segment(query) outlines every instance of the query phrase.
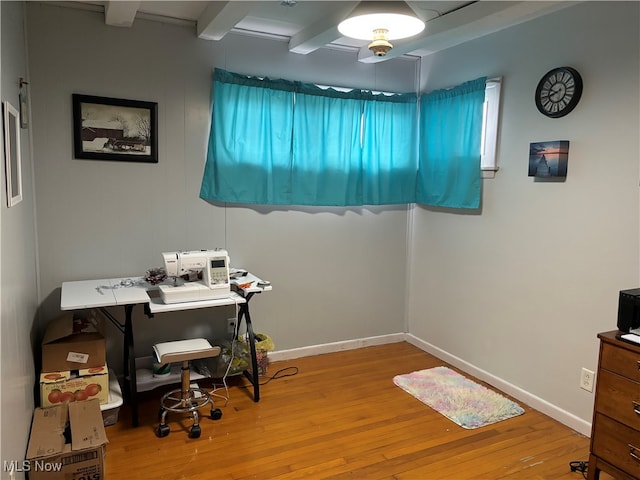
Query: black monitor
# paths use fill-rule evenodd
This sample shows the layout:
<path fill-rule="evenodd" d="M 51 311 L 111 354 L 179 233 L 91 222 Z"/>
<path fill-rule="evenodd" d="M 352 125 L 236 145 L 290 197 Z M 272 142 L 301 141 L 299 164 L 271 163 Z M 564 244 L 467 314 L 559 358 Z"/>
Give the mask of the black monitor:
<path fill-rule="evenodd" d="M 621 290 L 619 296 L 619 300 L 617 326 L 620 331 L 627 333 L 633 330 L 637 331 L 640 327 L 640 288 L 635 289 Z"/>

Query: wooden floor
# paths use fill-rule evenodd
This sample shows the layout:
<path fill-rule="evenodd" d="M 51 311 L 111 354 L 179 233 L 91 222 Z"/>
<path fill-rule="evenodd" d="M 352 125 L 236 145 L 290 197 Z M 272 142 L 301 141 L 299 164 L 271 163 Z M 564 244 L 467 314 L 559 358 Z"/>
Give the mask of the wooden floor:
<path fill-rule="evenodd" d="M 106 462 L 106 479 L 125 479 L 181 480 L 202 479 L 457 479 L 583 479 L 580 473 L 570 471 L 569 462 L 588 459 L 589 439 L 519 402 L 527 410 L 523 415 L 472 431 L 461 428 L 394 385 L 392 379 L 395 375 L 446 364 L 408 343 L 397 343 L 280 362 L 272 363 L 263 382 L 280 369 L 297 366 L 298 374 L 271 380 L 261 387 L 262 401 L 254 403 L 242 377 L 232 377 L 229 403 L 217 402 L 224 416 L 215 422 L 206 416 L 202 421 L 202 436 L 198 439 L 188 439 L 189 420 L 171 416 L 171 434 L 159 439 L 155 434 L 161 389 L 141 395 L 140 427 L 130 427 L 130 412 L 126 405 L 121 408 L 118 423 L 106 428 L 109 441 Z M 292 373 L 295 369 L 290 368 L 282 373 Z"/>

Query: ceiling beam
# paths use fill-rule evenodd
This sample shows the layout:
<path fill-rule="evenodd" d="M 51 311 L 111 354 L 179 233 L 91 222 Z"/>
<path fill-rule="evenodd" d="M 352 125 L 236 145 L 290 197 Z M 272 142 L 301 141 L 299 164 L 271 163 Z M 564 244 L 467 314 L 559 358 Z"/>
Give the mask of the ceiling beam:
<path fill-rule="evenodd" d="M 222 2 L 212 0 L 197 20 L 197 36 L 202 39 L 213 40 L 220 40 L 238 23 L 249 13 L 255 2 L 237 1 L 232 1 Z"/>
<path fill-rule="evenodd" d="M 552 1 L 479 1 L 463 8 L 441 16 L 427 22 L 425 30 L 417 36 L 407 39 L 392 41 L 394 48 L 382 57 L 377 57 L 365 47 L 359 50 L 358 61 L 365 63 L 376 63 L 400 56 L 412 52 L 421 56 L 428 55 L 498 31 L 554 12 L 573 5 L 580 2 Z"/>
<path fill-rule="evenodd" d="M 327 8 L 327 15 L 308 27 L 294 35 L 289 42 L 289 51 L 293 53 L 303 54 L 307 54 L 319 49 L 336 40 L 342 36 L 338 30 L 337 25 L 343 20 L 348 17 L 358 4 L 358 1 L 333 2 L 331 8 Z"/>
<path fill-rule="evenodd" d="M 124 27 L 131 27 L 133 23 L 141 1 L 112 1 L 105 1 L 105 25 Z"/>

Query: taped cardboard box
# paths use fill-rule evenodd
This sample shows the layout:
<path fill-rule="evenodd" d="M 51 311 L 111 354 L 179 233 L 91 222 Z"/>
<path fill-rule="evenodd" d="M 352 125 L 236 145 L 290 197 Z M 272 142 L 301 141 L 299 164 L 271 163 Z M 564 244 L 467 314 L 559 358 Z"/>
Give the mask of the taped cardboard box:
<path fill-rule="evenodd" d="M 55 406 L 35 409 L 26 457 L 30 480 L 78 480 L 90 478 L 94 480 L 104 480 L 106 446 L 108 442 L 98 401 L 94 399 L 88 401 L 60 404 Z"/>
<path fill-rule="evenodd" d="M 44 407 L 66 402 L 82 401 L 94 398 L 97 398 L 102 405 L 108 403 L 109 389 L 109 375 L 107 365 L 102 366 L 70 371 L 52 372 L 43 372 L 40 376 L 40 390 L 41 406 Z"/>
<path fill-rule="evenodd" d="M 47 327 L 42 343 L 42 372 L 53 372 L 84 369 L 102 366 L 106 364 L 106 346 L 105 339 L 98 329 L 98 323 L 92 312 L 88 314 L 66 314 L 51 321 Z"/>

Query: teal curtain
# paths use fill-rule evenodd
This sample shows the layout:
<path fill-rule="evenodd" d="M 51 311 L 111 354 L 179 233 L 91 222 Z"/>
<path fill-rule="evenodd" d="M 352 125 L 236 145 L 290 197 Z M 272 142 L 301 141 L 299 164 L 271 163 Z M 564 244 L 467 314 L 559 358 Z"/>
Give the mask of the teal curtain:
<path fill-rule="evenodd" d="M 420 100 L 420 123 L 419 132 L 420 138 L 418 180 L 416 199 L 418 203 L 440 207 L 470 209 L 478 209 L 480 205 L 482 180 L 481 175 L 480 160 L 484 97 L 486 78 L 482 77 L 448 90 L 439 90 L 422 96 Z"/>
<path fill-rule="evenodd" d="M 415 94 L 384 95 L 358 90 L 345 92 L 304 83 L 245 76 L 216 69 L 214 75 L 212 119 L 207 156 L 200 195 L 204 200 L 235 203 L 344 206 L 407 203 L 414 202 L 417 170 L 417 98 Z"/>
<path fill-rule="evenodd" d="M 324 89 L 311 85 L 304 85 L 296 95 L 292 160 L 292 193 L 291 203 L 307 205 L 362 205 L 362 179 L 364 174 L 359 134 L 363 108 L 363 101 L 358 92 L 341 92 L 331 89 Z"/>
<path fill-rule="evenodd" d="M 274 203 L 291 195 L 291 182 L 290 173 L 294 96 L 295 83 L 279 80 L 261 79 L 239 75 L 216 69 L 214 78 L 212 119 L 207 156 L 200 195 L 203 199 L 222 202 L 260 204 Z"/>
<path fill-rule="evenodd" d="M 416 185 L 418 161 L 417 142 L 418 129 L 416 96 L 412 94 L 389 96 L 377 95 L 365 104 L 363 132 L 363 162 L 367 167 L 367 175 L 363 182 L 363 196 L 368 204 L 406 204 L 415 202 Z"/>

